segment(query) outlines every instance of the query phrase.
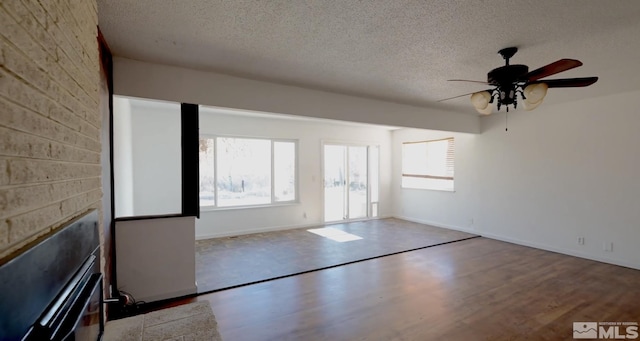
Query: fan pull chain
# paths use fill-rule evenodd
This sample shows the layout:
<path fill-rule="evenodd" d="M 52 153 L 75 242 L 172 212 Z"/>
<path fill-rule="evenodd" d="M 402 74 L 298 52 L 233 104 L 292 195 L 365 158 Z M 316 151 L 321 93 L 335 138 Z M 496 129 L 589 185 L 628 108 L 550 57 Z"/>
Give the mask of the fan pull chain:
<path fill-rule="evenodd" d="M 505 113 L 505 131 L 508 131 L 508 109 Z"/>

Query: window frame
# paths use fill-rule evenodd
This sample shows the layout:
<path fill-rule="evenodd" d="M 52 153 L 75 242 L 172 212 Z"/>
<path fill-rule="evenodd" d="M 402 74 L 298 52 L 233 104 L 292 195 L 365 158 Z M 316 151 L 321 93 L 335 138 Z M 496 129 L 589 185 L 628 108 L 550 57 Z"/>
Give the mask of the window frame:
<path fill-rule="evenodd" d="M 213 147 L 214 153 L 213 157 L 214 183 L 214 205 L 204 205 L 200 204 L 200 209 L 204 211 L 229 210 L 262 207 L 275 207 L 300 203 L 299 196 L 299 139 L 276 138 L 234 135 L 206 134 L 200 134 L 198 139 L 213 139 Z M 219 205 L 218 187 L 218 154 L 217 152 L 218 138 L 261 140 L 269 141 L 271 153 L 270 158 L 270 164 L 271 168 L 270 175 L 270 202 L 261 204 L 250 204 L 222 206 Z M 294 174 L 294 200 L 276 201 L 275 190 L 275 142 L 293 143 L 294 147 L 294 165 L 295 169 Z"/>
<path fill-rule="evenodd" d="M 455 137 L 447 137 L 438 139 L 418 141 L 412 141 L 402 142 L 401 149 L 403 160 L 402 158 L 401 171 L 401 188 L 406 189 L 434 190 L 438 191 L 455 192 Z M 426 171 L 422 174 L 405 173 L 404 164 L 405 151 L 404 146 L 410 144 L 424 144 L 428 147 L 428 143 L 448 141 L 447 151 L 444 162 L 444 166 L 448 175 L 430 174 Z M 445 184 L 437 186 L 436 185 L 412 186 L 405 185 L 404 178 L 413 178 L 450 181 L 451 186 L 446 186 Z M 425 155 L 427 165 L 429 162 L 428 155 Z"/>

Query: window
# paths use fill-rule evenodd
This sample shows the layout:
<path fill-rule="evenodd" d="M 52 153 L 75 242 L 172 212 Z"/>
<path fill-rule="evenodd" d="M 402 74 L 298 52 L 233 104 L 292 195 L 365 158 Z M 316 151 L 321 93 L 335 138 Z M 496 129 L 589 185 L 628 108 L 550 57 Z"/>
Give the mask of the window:
<path fill-rule="evenodd" d="M 454 191 L 454 138 L 448 138 L 439 140 L 414 142 L 405 142 L 402 146 L 402 188 L 410 188 L 439 190 Z"/>
<path fill-rule="evenodd" d="M 219 137 L 200 137 L 200 205 L 204 207 L 225 207 L 263 205 L 286 202 L 296 201 L 296 153 L 297 145 L 295 141 L 249 138 Z"/>

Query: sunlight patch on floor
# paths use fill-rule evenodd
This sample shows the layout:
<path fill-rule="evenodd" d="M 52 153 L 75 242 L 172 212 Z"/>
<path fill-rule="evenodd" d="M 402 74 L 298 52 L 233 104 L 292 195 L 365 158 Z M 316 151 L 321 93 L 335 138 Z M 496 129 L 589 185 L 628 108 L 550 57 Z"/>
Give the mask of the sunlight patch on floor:
<path fill-rule="evenodd" d="M 310 229 L 307 231 L 326 238 L 339 242 L 345 242 L 358 240 L 363 239 L 362 237 L 352 234 L 346 232 L 335 228 L 329 227 L 324 228 Z"/>

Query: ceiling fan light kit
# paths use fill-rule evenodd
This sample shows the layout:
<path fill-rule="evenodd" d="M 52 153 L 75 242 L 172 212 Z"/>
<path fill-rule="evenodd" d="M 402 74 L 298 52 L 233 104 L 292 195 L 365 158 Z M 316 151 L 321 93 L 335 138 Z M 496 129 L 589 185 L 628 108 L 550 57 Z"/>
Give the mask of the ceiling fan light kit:
<path fill-rule="evenodd" d="M 548 85 L 545 83 L 536 83 L 527 85 L 524 89 L 523 96 L 524 110 L 530 111 L 538 107 L 543 101 L 548 89 Z"/>
<path fill-rule="evenodd" d="M 510 47 L 498 51 L 505 61 L 505 65 L 492 70 L 488 73 L 487 82 L 462 80 L 457 79 L 452 81 L 462 81 L 487 84 L 494 88 L 471 93 L 471 103 L 478 112 L 483 115 L 491 115 L 493 108 L 491 104 L 495 103 L 498 111 L 505 106 L 507 113 L 510 107 L 517 108 L 519 98 L 521 99 L 525 110 L 529 111 L 538 107 L 543 101 L 549 88 L 572 87 L 583 87 L 591 85 L 597 81 L 599 77 L 574 78 L 545 80 L 541 81 L 540 79 L 583 65 L 580 61 L 572 59 L 562 59 L 529 72 L 528 66 L 515 64 L 510 66 L 509 60 L 517 51 L 517 47 Z M 464 95 L 447 98 L 442 101 L 460 97 Z"/>
<path fill-rule="evenodd" d="M 490 91 L 482 91 L 471 94 L 471 100 L 472 104 L 479 113 L 483 115 L 487 115 L 491 114 L 492 110 L 491 101 L 492 103 L 492 97 Z"/>

